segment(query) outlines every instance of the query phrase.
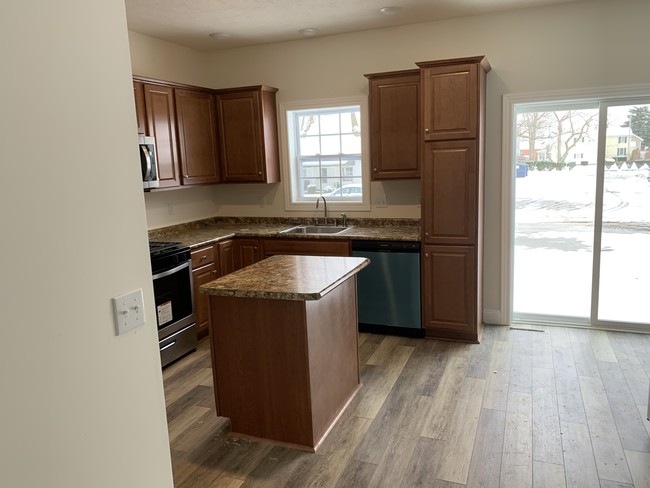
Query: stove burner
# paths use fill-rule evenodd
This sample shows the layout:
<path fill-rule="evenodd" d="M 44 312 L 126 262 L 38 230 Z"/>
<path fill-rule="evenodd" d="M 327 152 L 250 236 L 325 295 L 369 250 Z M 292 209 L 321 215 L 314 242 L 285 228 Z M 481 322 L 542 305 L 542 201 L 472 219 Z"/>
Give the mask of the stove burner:
<path fill-rule="evenodd" d="M 179 264 L 190 259 L 190 252 L 189 247 L 179 242 L 149 241 L 150 257 L 154 274 L 166 269 L 170 269 Z"/>
<path fill-rule="evenodd" d="M 149 241 L 150 255 L 157 255 L 164 254 L 175 251 L 184 247 L 180 242 L 173 242 L 153 241 Z"/>

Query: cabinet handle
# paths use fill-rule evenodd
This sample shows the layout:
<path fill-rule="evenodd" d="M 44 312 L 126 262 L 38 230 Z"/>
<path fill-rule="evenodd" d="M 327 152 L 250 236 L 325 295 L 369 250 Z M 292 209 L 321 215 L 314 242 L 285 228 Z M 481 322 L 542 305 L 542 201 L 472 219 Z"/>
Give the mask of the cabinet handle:
<path fill-rule="evenodd" d="M 217 274 L 217 270 L 212 270 L 212 274 L 215 275 Z"/>
<path fill-rule="evenodd" d="M 428 134 L 430 133 L 430 130 L 429 129 L 425 129 L 425 133 Z"/>
<path fill-rule="evenodd" d="M 203 260 L 207 259 L 207 255 L 203 255 L 201 258 L 201 260 Z"/>
<path fill-rule="evenodd" d="M 427 232 L 424 233 L 425 237 L 429 237 L 429 233 Z"/>

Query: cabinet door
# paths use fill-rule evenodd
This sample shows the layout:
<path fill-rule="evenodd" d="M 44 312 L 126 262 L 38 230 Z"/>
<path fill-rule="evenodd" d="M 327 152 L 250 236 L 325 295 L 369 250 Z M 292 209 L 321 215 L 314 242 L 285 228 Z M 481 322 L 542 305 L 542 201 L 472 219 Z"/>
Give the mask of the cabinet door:
<path fill-rule="evenodd" d="M 216 138 L 216 122 L 215 107 L 213 97 L 210 93 L 183 89 L 174 89 L 178 130 L 178 142 L 182 184 L 187 185 L 216 183 L 220 181 L 220 169 Z"/>
<path fill-rule="evenodd" d="M 147 135 L 146 113 L 145 106 L 144 84 L 141 82 L 133 82 L 134 92 L 134 96 L 136 112 L 136 118 L 137 128 L 138 134 L 143 134 Z"/>
<path fill-rule="evenodd" d="M 260 241 L 257 239 L 236 239 L 234 243 L 235 266 L 237 270 L 255 263 L 261 260 Z"/>
<path fill-rule="evenodd" d="M 426 141 L 478 138 L 479 99 L 478 94 L 479 89 L 478 64 L 459 64 L 459 65 L 427 67 L 422 69 L 421 78 L 423 97 L 423 114 L 424 136 Z"/>
<path fill-rule="evenodd" d="M 209 295 L 204 295 L 199 293 L 199 287 L 217 278 L 217 271 L 212 264 L 195 269 L 192 274 L 193 279 L 195 316 L 197 328 L 197 336 L 202 337 L 208 334 L 210 326 L 211 319 L 210 302 Z"/>
<path fill-rule="evenodd" d="M 209 296 L 200 294 L 199 287 L 217 278 L 218 276 L 218 263 L 215 257 L 215 246 L 209 245 L 191 251 L 192 273 L 194 296 L 194 310 L 197 329 L 197 336 L 200 337 L 207 335 L 210 327 L 211 317 Z"/>
<path fill-rule="evenodd" d="M 218 251 L 219 267 L 219 276 L 223 276 L 232 272 L 236 269 L 235 263 L 234 244 L 232 240 L 224 241 L 217 244 Z"/>
<path fill-rule="evenodd" d="M 225 181 L 264 181 L 264 171 L 262 145 L 261 119 L 259 93 L 255 91 L 251 92 L 239 92 L 218 94 L 216 98 L 217 102 L 219 123 L 219 137 L 221 153 L 223 160 L 223 173 Z"/>
<path fill-rule="evenodd" d="M 280 181 L 277 122 L 275 96 L 276 88 L 263 86 L 239 89 L 219 90 L 216 95 L 220 154 L 222 159 L 223 177 L 224 182 L 263 182 L 270 183 Z"/>
<path fill-rule="evenodd" d="M 408 178 L 420 178 L 419 143 L 421 136 L 419 121 L 420 95 L 420 70 L 410 70 L 403 73 L 392 73 L 373 75 L 367 75 L 369 79 L 370 111 L 370 131 L 372 180 Z"/>
<path fill-rule="evenodd" d="M 474 342 L 478 341 L 477 311 L 476 248 L 472 246 L 424 246 L 422 263 L 423 271 L 422 285 L 423 323 L 427 337 L 436 337 L 470 341 Z"/>
<path fill-rule="evenodd" d="M 477 235 L 478 191 L 478 168 L 476 140 L 465 141 L 425 143 L 422 185 L 422 211 L 424 242 L 428 244 L 455 244 L 468 245 L 476 243 Z"/>
<path fill-rule="evenodd" d="M 158 164 L 158 171 L 160 182 L 160 187 L 174 187 L 180 184 L 178 169 L 178 162 L 176 132 L 176 121 L 172 88 L 145 84 L 144 89 L 148 135 L 155 137 L 156 145 L 156 153 Z"/>

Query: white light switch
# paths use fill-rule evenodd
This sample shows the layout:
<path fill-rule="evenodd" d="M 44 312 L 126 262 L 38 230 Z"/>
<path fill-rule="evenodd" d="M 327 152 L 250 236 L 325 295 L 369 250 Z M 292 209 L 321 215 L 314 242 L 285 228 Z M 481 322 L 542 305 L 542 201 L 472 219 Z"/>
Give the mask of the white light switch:
<path fill-rule="evenodd" d="M 141 288 L 132 292 L 113 298 L 113 302 L 116 316 L 116 332 L 119 335 L 145 324 L 143 300 L 143 292 Z"/>

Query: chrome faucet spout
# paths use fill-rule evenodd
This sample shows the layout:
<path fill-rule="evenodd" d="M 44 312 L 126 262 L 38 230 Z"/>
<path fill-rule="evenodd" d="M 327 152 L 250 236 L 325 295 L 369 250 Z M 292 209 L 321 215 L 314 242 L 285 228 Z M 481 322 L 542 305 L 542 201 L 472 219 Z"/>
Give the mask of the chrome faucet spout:
<path fill-rule="evenodd" d="M 328 217 L 327 204 L 326 200 L 324 196 L 320 196 L 316 201 L 316 206 L 317 210 L 319 207 L 319 203 L 320 199 L 322 199 L 324 203 L 323 208 L 324 206 L 324 224 L 327 225 Z"/>

